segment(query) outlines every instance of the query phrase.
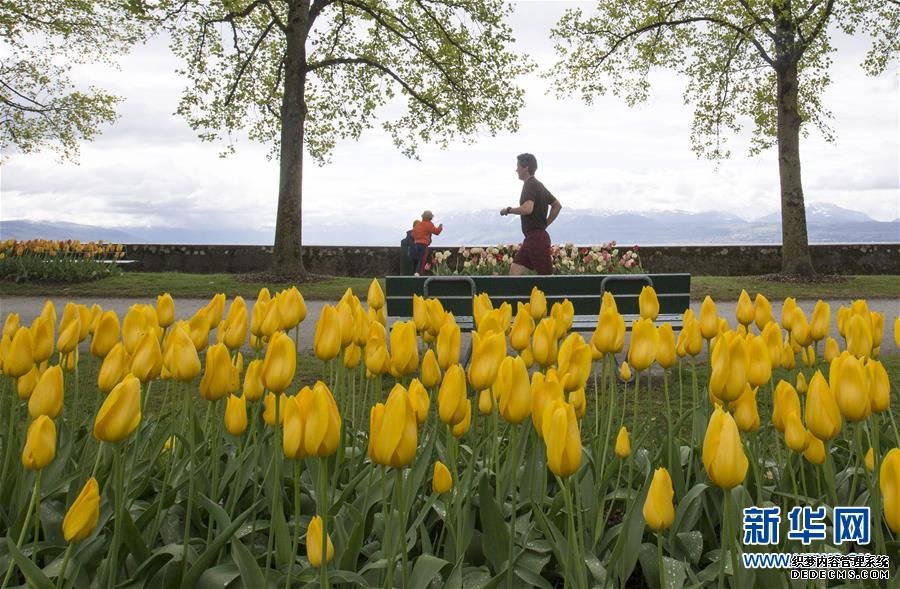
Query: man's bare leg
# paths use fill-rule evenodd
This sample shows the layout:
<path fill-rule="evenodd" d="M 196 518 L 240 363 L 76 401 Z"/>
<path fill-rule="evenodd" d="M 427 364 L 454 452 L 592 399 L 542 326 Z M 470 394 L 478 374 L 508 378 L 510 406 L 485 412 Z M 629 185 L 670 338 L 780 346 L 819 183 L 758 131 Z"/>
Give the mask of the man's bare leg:
<path fill-rule="evenodd" d="M 512 262 L 510 268 L 509 275 L 514 276 L 524 275 L 528 270 L 525 266 Z"/>

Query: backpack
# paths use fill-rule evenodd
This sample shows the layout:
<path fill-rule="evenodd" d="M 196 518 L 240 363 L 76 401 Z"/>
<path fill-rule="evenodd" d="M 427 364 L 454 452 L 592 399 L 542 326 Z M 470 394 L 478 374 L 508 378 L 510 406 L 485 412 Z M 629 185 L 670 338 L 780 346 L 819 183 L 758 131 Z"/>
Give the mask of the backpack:
<path fill-rule="evenodd" d="M 408 260 L 412 260 L 414 253 L 415 242 L 412 235 L 412 230 L 408 230 L 405 237 L 401 240 L 400 244 Z"/>

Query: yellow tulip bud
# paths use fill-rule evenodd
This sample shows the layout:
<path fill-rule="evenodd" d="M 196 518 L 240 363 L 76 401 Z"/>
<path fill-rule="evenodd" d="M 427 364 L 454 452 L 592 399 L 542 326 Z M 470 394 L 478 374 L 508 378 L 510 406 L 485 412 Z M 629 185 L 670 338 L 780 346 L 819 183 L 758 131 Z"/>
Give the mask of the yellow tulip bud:
<path fill-rule="evenodd" d="M 37 365 L 33 365 L 31 371 L 17 378 L 16 381 L 17 394 L 20 399 L 25 400 L 29 399 L 33 392 L 41 375 L 38 369 Z"/>
<path fill-rule="evenodd" d="M 659 337 L 655 357 L 656 362 L 664 369 L 672 368 L 676 362 L 675 337 L 671 324 L 665 323 L 659 327 L 657 331 Z"/>
<path fill-rule="evenodd" d="M 102 314 L 99 318 L 92 337 L 90 349 L 92 355 L 100 358 L 104 358 L 120 340 L 121 330 L 118 317 L 114 310 L 108 310 Z"/>
<path fill-rule="evenodd" d="M 80 319 L 77 315 L 72 319 L 61 327 L 60 334 L 56 344 L 60 354 L 66 355 L 74 351 L 78 344 L 81 327 Z"/>
<path fill-rule="evenodd" d="M 526 306 L 519 302 L 518 310 L 510 334 L 510 341 L 511 345 L 516 351 L 520 352 L 530 345 L 530 339 L 535 328 L 534 320 Z"/>
<path fill-rule="evenodd" d="M 638 319 L 632 325 L 632 333 L 631 342 L 628 353 L 628 361 L 631 367 L 639 372 L 648 368 L 654 362 L 659 340 L 659 332 L 650 319 Z"/>
<path fill-rule="evenodd" d="M 111 443 L 116 443 L 130 436 L 137 428 L 141 419 L 140 381 L 130 373 L 112 390 L 103 403 L 95 419 L 93 430 L 93 436 L 99 440 Z"/>
<path fill-rule="evenodd" d="M 900 348 L 900 315 L 895 319 L 894 326 L 894 341 L 896 347 Z"/>
<path fill-rule="evenodd" d="M 840 349 L 837 341 L 833 337 L 828 337 L 825 342 L 824 355 L 824 360 L 830 364 L 840 353 Z"/>
<path fill-rule="evenodd" d="M 808 428 L 815 436 L 824 441 L 832 440 L 840 432 L 842 425 L 841 414 L 832 392 L 820 371 L 816 371 L 809 384 L 806 398 L 805 413 Z"/>
<path fill-rule="evenodd" d="M 875 360 L 869 360 L 866 365 L 868 388 L 868 394 L 872 412 L 882 412 L 890 409 L 890 384 L 888 375 L 882 363 Z"/>
<path fill-rule="evenodd" d="M 719 319 L 714 301 L 707 295 L 702 302 L 699 321 L 700 325 L 701 334 L 704 339 L 709 340 L 716 336 L 719 330 Z"/>
<path fill-rule="evenodd" d="M 400 376 L 414 373 L 417 369 L 419 364 L 418 347 L 415 325 L 413 321 L 398 321 L 392 325 L 390 336 L 391 369 Z"/>
<path fill-rule="evenodd" d="M 750 337 L 747 347 L 748 368 L 747 373 L 747 379 L 750 385 L 754 387 L 758 387 L 768 383 L 771 377 L 772 369 L 772 364 L 768 348 L 765 341 L 762 336 Z"/>
<path fill-rule="evenodd" d="M 417 424 L 420 426 L 424 424 L 427 418 L 430 407 L 430 397 L 422 382 L 415 378 L 411 380 L 408 390 L 410 401 L 415 411 Z"/>
<path fill-rule="evenodd" d="M 432 388 L 438 385 L 441 380 L 441 371 L 435 354 L 433 350 L 429 348 L 424 354 L 421 367 L 421 380 L 425 387 Z"/>
<path fill-rule="evenodd" d="M 639 311 L 641 318 L 648 319 L 652 321 L 655 321 L 659 313 L 659 301 L 655 289 L 651 286 L 643 286 L 639 296 Z"/>
<path fill-rule="evenodd" d="M 380 375 L 389 371 L 390 367 L 390 358 L 385 341 L 384 329 L 380 323 L 374 322 L 371 327 L 375 330 L 381 329 L 381 335 L 373 335 L 369 340 L 365 349 L 365 364 L 368 372 L 372 375 Z"/>
<path fill-rule="evenodd" d="M 470 429 L 472 416 L 472 405 L 467 398 L 463 407 L 464 411 L 463 418 L 460 422 L 449 427 L 452 435 L 457 438 L 460 438 L 466 434 Z"/>
<path fill-rule="evenodd" d="M 630 455 L 632 450 L 628 431 L 625 426 L 621 426 L 616 439 L 615 446 L 615 452 L 618 457 L 622 459 L 626 458 Z"/>
<path fill-rule="evenodd" d="M 506 355 L 506 341 L 503 333 L 497 332 L 482 337 L 476 332 L 472 332 L 472 356 L 468 371 L 468 379 L 474 390 L 478 391 L 490 388 L 497 376 L 501 362 Z"/>
<path fill-rule="evenodd" d="M 542 427 L 546 448 L 548 468 L 557 476 L 566 477 L 577 471 L 581 464 L 582 454 L 581 438 L 574 407 L 560 399 L 555 399 L 544 409 Z"/>
<path fill-rule="evenodd" d="M 757 396 L 758 387 L 752 387 L 749 383 L 745 385 L 744 391 L 735 401 L 731 403 L 731 408 L 736 424 L 741 432 L 750 432 L 755 431 L 759 428 L 760 422 L 760 417 L 758 411 Z M 797 406 L 799 409 L 799 401 Z"/>
<path fill-rule="evenodd" d="M 39 378 L 29 399 L 28 410 L 32 418 L 36 418 L 41 415 L 47 415 L 53 420 L 59 415 L 63 407 L 64 393 L 63 376 L 61 366 L 50 366 Z"/>
<path fill-rule="evenodd" d="M 519 424 L 527 418 L 531 408 L 531 387 L 527 368 L 524 361 L 521 357 L 514 357 L 507 363 L 508 381 L 508 386 L 504 388 L 498 399 L 498 405 L 499 411 L 504 420 L 513 424 Z"/>
<path fill-rule="evenodd" d="M 806 448 L 808 441 L 807 431 L 802 422 L 798 412 L 793 411 L 786 416 L 785 423 L 785 443 L 790 449 L 796 452 L 803 452 Z"/>
<path fill-rule="evenodd" d="M 98 388 L 105 393 L 109 393 L 115 386 L 121 382 L 127 372 L 126 358 L 126 354 L 123 342 L 117 342 L 111 350 L 106 355 L 103 359 L 98 375 Z"/>
<path fill-rule="evenodd" d="M 650 528 L 657 532 L 661 532 L 669 528 L 675 519 L 675 509 L 673 501 L 674 491 L 671 478 L 666 468 L 657 468 L 654 473 L 643 507 L 642 513 L 645 521 Z"/>
<path fill-rule="evenodd" d="M 31 336 L 33 344 L 33 354 L 34 362 L 39 364 L 50 358 L 53 352 L 54 346 L 54 324 L 51 318 L 43 316 L 38 316 L 32 324 L 31 328 Z"/>
<path fill-rule="evenodd" d="M 791 412 L 796 411 L 799 415 L 801 406 L 798 394 L 792 385 L 786 381 L 780 380 L 775 387 L 772 418 L 773 424 L 776 429 L 781 432 L 785 431 L 785 423 L 787 415 Z"/>
<path fill-rule="evenodd" d="M 900 449 L 894 447 L 883 457 L 879 472 L 879 484 L 882 496 L 884 512 L 884 518 L 891 530 L 896 534 L 900 534 Z"/>
<path fill-rule="evenodd" d="M 373 278 L 373 279 L 369 286 L 367 293 L 366 301 L 369 307 L 377 310 L 381 308 L 385 305 L 385 297 L 379 281 Z"/>
<path fill-rule="evenodd" d="M 736 318 L 739 324 L 746 327 L 754 322 L 756 314 L 755 309 L 746 290 L 742 290 L 739 296 L 736 308 Z"/>
<path fill-rule="evenodd" d="M 493 306 L 487 293 L 480 293 L 473 297 L 473 319 L 476 326 L 480 325 L 483 316 L 493 309 Z"/>
<path fill-rule="evenodd" d="M 617 351 L 615 348 L 619 339 L 619 331 L 622 330 L 622 341 L 624 341 L 624 332 L 625 328 L 624 319 L 617 311 L 615 307 L 610 306 L 601 311 L 598 318 L 598 322 L 591 339 L 592 346 L 597 349 L 600 353 L 604 354 Z"/>
<path fill-rule="evenodd" d="M 147 331 L 140 339 L 134 351 L 134 354 L 131 360 L 131 371 L 142 383 L 146 383 L 160 375 L 162 368 L 162 354 L 159 342 L 155 333 L 151 331 Z"/>
<path fill-rule="evenodd" d="M 448 468 L 440 461 L 436 461 L 434 467 L 432 482 L 432 488 L 435 493 L 442 494 L 449 492 L 452 488 L 453 482 L 451 474 Z"/>
<path fill-rule="evenodd" d="M 810 322 L 810 335 L 814 343 L 823 339 L 828 335 L 830 327 L 830 305 L 820 299 L 816 304 Z"/>
<path fill-rule="evenodd" d="M 85 484 L 78 496 L 68 510 L 62 524 L 63 535 L 66 542 L 74 543 L 85 539 L 91 535 L 95 529 L 99 519 L 99 508 L 100 502 L 99 487 L 96 479 L 92 476 Z"/>
<path fill-rule="evenodd" d="M 247 428 L 248 422 L 246 407 L 246 398 L 237 396 L 230 394 L 227 399 L 224 417 L 224 422 L 226 430 L 233 436 L 241 436 Z"/>
<path fill-rule="evenodd" d="M 167 328 L 174 322 L 175 316 L 175 305 L 172 296 L 167 292 L 157 296 L 156 305 L 156 311 L 160 327 Z"/>
<path fill-rule="evenodd" d="M 278 393 L 283 392 L 290 384 L 295 374 L 297 357 L 295 345 L 292 339 L 282 332 L 276 332 L 269 343 L 263 364 L 262 377 L 265 388 L 270 391 Z"/>
<path fill-rule="evenodd" d="M 22 453 L 21 460 L 24 467 L 29 470 L 40 470 L 47 466 L 55 457 L 57 432 L 55 424 L 51 418 L 46 415 L 39 415 L 28 427 L 25 444 Z"/>
<path fill-rule="evenodd" d="M 174 379 L 181 382 L 191 382 L 200 372 L 201 366 L 197 350 L 183 323 L 179 323 L 171 332 L 169 346 L 163 357 Z"/>
<path fill-rule="evenodd" d="M 587 402 L 584 386 L 569 393 L 568 401 L 573 407 L 577 418 L 579 419 L 583 418 L 586 412 L 586 406 Z"/>
<path fill-rule="evenodd" d="M 791 297 L 786 297 L 783 303 L 780 319 L 781 326 L 783 329 L 790 330 L 792 329 L 792 325 L 794 313 L 797 310 L 796 299 Z"/>
<path fill-rule="evenodd" d="M 307 556 L 312 567 L 319 568 L 324 563 L 326 564 L 332 560 L 334 555 L 334 548 L 330 536 L 325 536 L 323 522 L 321 517 L 317 515 L 311 519 L 307 530 L 306 540 L 307 550 Z M 323 551 L 323 535 L 325 538 L 325 544 L 326 548 Z"/>
<path fill-rule="evenodd" d="M 810 432 L 807 430 L 807 445 L 803 455 L 811 464 L 820 465 L 825 462 L 826 454 L 824 443 Z"/>
<path fill-rule="evenodd" d="M 702 456 L 703 463 L 710 480 L 719 487 L 728 490 L 742 483 L 745 478 L 749 463 L 741 445 L 740 434 L 732 416 L 724 411 L 720 406 L 716 406 L 710 419 L 704 440 Z"/>
<path fill-rule="evenodd" d="M 209 401 L 216 401 L 228 395 L 236 393 L 240 387 L 240 380 L 237 367 L 233 365 L 227 347 L 221 343 L 210 347 L 206 354 L 205 369 L 200 383 L 199 392 L 201 397 Z"/>
<path fill-rule="evenodd" d="M 374 421 L 371 425 L 370 437 L 373 441 L 372 455 L 375 463 L 396 468 L 401 468 L 410 464 L 415 454 L 418 438 L 417 422 L 414 409 L 409 399 L 408 393 L 402 385 L 398 384 L 391 390 L 382 412 L 374 417 Z"/>
<path fill-rule="evenodd" d="M 448 367 L 459 362 L 460 353 L 461 333 L 460 329 L 457 323 L 452 318 L 444 322 L 438 333 L 436 341 L 437 358 L 439 366 L 442 370 L 446 371 Z"/>
<path fill-rule="evenodd" d="M 246 373 L 244 377 L 242 392 L 242 397 L 249 401 L 254 402 L 262 398 L 265 388 L 262 377 L 263 361 L 259 359 L 255 359 L 248 364 Z"/>
<path fill-rule="evenodd" d="M 864 462 L 867 470 L 870 472 L 874 472 L 875 468 L 874 455 L 874 448 L 870 447 L 866 453 L 864 458 Z"/>
<path fill-rule="evenodd" d="M 629 365 L 627 361 L 621 364 L 619 368 L 619 375 L 620 379 L 626 382 L 630 381 L 632 377 L 632 372 Z"/>
<path fill-rule="evenodd" d="M 466 377 L 463 368 L 458 364 L 453 364 L 446 370 L 438 393 L 438 411 L 441 421 L 451 426 L 458 424 L 464 419 L 467 404 L 466 387 Z"/>
<path fill-rule="evenodd" d="M 550 316 L 553 318 L 554 336 L 556 340 L 560 339 L 567 333 L 571 326 L 574 318 L 574 309 L 573 305 L 567 298 L 561 302 L 552 304 Z"/>
<path fill-rule="evenodd" d="M 307 455 L 323 458 L 335 453 L 340 442 L 341 418 L 335 401 L 330 390 L 322 381 L 317 381 L 312 389 L 308 413 L 304 427 L 304 444 Z M 415 421 L 412 426 L 415 428 Z"/>
<path fill-rule="evenodd" d="M 276 394 L 270 392 L 265 395 L 263 401 L 264 405 L 263 412 L 263 418 L 265 423 L 270 426 L 274 426 L 277 420 L 279 424 L 283 422 L 285 417 L 285 407 L 288 398 L 286 394 L 277 394 L 278 401 L 277 412 L 276 409 Z"/>
<path fill-rule="evenodd" d="M 871 409 L 868 386 L 866 379 L 866 372 L 861 362 L 855 357 L 849 354 L 834 360 L 838 365 L 835 376 L 837 382 L 831 382 L 830 387 L 842 415 L 850 421 L 860 421 L 867 418 Z"/>
<path fill-rule="evenodd" d="M 20 327 L 20 317 L 18 313 L 8 313 L 4 321 L 4 325 L 2 331 L 2 336 L 7 337 L 11 340 Z"/>
<path fill-rule="evenodd" d="M 139 341 L 148 328 L 146 315 L 143 310 L 143 305 L 135 304 L 130 307 L 123 320 L 122 327 L 122 337 L 126 352 L 132 354 Z M 208 333 L 208 326 L 206 326 L 207 331 Z"/>
<path fill-rule="evenodd" d="M 34 355 L 34 349 L 33 340 L 31 332 L 28 328 L 24 327 L 17 330 L 12 339 L 8 352 L 3 361 L 3 367 L 4 373 L 12 377 L 17 378 L 29 373 L 34 367 L 36 363 Z"/>
<path fill-rule="evenodd" d="M 222 340 L 229 349 L 234 350 L 238 349 L 246 342 L 249 325 L 246 303 L 243 298 L 237 296 L 232 303 L 226 316 L 224 327 L 224 332 Z"/>
<path fill-rule="evenodd" d="M 535 286 L 530 293 L 529 308 L 531 314 L 534 321 L 539 321 L 547 315 L 547 302 L 544 293 Z"/>
<path fill-rule="evenodd" d="M 774 318 L 771 305 L 767 298 L 761 294 L 758 293 L 754 300 L 754 321 L 758 329 L 762 331 L 769 322 L 774 322 Z"/>
<path fill-rule="evenodd" d="M 537 325 L 534 331 L 532 339 L 532 351 L 534 358 L 543 368 L 554 364 L 557 359 L 558 350 L 555 321 L 554 317 L 548 317 L 541 320 Z"/>
<path fill-rule="evenodd" d="M 871 320 L 869 316 L 857 315 L 853 314 L 847 319 L 847 351 L 859 358 L 865 357 L 870 355 L 872 351 L 873 341 L 871 324 Z"/>
<path fill-rule="evenodd" d="M 490 389 L 485 389 L 480 392 L 478 398 L 478 410 L 481 415 L 491 415 L 493 408 L 493 397 Z"/>
<path fill-rule="evenodd" d="M 791 370 L 795 367 L 796 363 L 795 351 L 794 350 L 788 341 L 786 341 L 782 349 L 781 354 L 781 366 L 787 370 Z"/>

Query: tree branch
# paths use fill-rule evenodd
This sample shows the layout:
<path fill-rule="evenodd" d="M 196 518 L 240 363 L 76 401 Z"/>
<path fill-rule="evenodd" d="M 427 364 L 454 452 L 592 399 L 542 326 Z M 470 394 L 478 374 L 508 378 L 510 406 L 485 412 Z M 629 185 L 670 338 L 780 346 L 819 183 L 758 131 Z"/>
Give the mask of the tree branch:
<path fill-rule="evenodd" d="M 273 18 L 256 40 L 247 56 L 240 65 L 235 78 L 228 91 L 224 104 L 228 106 L 233 98 L 239 84 L 247 67 L 252 61 L 258 48 L 276 23 Z"/>
<path fill-rule="evenodd" d="M 307 33 L 311 30 L 314 23 L 317 18 L 326 7 L 334 3 L 335 0 L 314 0 L 310 8 L 310 9 L 307 21 Z"/>
<path fill-rule="evenodd" d="M 798 56 L 798 60 L 809 46 L 818 36 L 824 29 L 831 16 L 834 5 L 834 0 L 828 0 L 822 15 L 816 24 L 812 32 L 807 39 L 805 39 L 801 46 Z"/>
<path fill-rule="evenodd" d="M 435 25 L 441 30 L 448 42 L 463 54 L 478 62 L 482 61 L 475 55 L 457 42 L 449 33 L 442 23 L 436 18 L 431 10 L 420 0 L 415 0 L 416 3 Z"/>
<path fill-rule="evenodd" d="M 754 20 L 754 24 L 760 27 L 763 32 L 774 41 L 774 34 L 767 25 L 775 24 L 769 18 L 761 16 L 755 13 L 747 0 L 738 0 L 749 16 Z"/>
<path fill-rule="evenodd" d="M 427 99 L 409 85 L 406 81 L 390 68 L 378 62 L 365 58 L 358 57 L 352 58 L 333 58 L 310 64 L 307 67 L 307 71 L 310 72 L 332 66 L 341 65 L 365 65 L 376 69 L 380 71 L 393 79 L 399 84 L 414 98 L 422 104 L 427 107 L 439 117 L 445 116 L 446 112 L 442 111 L 431 101 Z"/>

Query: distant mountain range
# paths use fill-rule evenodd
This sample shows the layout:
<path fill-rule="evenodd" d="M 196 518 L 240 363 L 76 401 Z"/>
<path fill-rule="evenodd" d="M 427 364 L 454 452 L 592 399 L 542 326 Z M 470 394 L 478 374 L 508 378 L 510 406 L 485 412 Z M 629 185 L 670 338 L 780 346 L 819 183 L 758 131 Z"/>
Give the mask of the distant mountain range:
<path fill-rule="evenodd" d="M 780 214 L 776 213 L 749 221 L 730 213 L 713 211 L 695 213 L 676 210 L 635 212 L 565 209 L 549 231 L 555 243 L 598 244 L 614 240 L 623 245 L 775 244 L 781 241 Z M 0 221 L 0 239 L 73 239 L 122 243 L 223 244 L 241 245 L 272 244 L 274 234 L 272 230 L 250 230 L 240 227 L 198 228 L 170 227 L 100 227 L 61 222 L 37 222 L 25 220 Z M 900 243 L 900 218 L 887 222 L 876 221 L 863 213 L 824 203 L 809 203 L 806 208 L 810 243 Z M 444 232 L 433 240 L 435 246 L 500 244 L 521 241 L 519 218 L 501 217 L 492 209 L 466 212 L 454 212 L 437 216 L 434 221 L 444 223 Z M 339 220 L 332 222 L 304 223 L 303 242 L 309 245 L 398 245 L 408 228 L 406 223 L 386 224 L 354 222 L 352 226 Z"/>

